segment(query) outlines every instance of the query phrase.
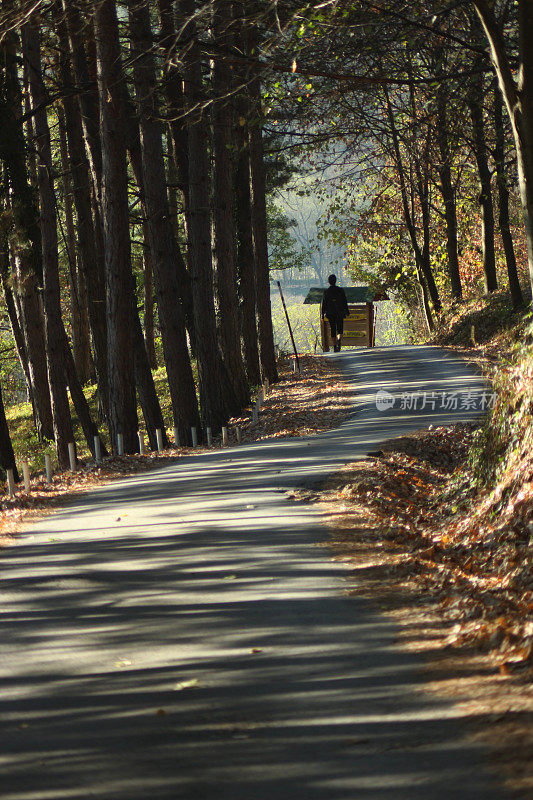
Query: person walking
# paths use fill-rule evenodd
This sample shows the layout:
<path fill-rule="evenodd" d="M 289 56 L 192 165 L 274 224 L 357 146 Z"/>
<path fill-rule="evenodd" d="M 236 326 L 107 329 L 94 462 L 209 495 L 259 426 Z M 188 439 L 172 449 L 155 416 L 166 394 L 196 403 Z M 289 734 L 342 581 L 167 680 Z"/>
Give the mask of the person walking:
<path fill-rule="evenodd" d="M 334 353 L 341 351 L 341 343 L 344 327 L 344 319 L 350 314 L 346 295 L 344 290 L 336 285 L 337 279 L 336 275 L 333 274 L 328 277 L 329 287 L 324 291 L 321 308 L 321 315 L 323 320 L 327 319 L 330 325 Z"/>

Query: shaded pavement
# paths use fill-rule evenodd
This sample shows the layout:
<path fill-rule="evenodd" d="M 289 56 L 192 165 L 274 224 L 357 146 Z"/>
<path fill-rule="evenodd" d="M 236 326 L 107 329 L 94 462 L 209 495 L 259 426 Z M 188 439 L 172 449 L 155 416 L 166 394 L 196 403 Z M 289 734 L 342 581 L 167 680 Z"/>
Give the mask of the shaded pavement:
<path fill-rule="evenodd" d="M 339 428 L 316 437 L 257 443 L 186 458 L 162 470 L 123 480 L 76 500 L 56 514 L 33 525 L 0 559 L 0 793 L 3 800 L 83 799 L 290 800 L 494 800 L 505 796 L 485 771 L 486 755 L 468 741 L 451 705 L 421 693 L 420 659 L 395 647 L 395 626 L 367 603 L 345 594 L 346 567 L 330 560 L 320 543 L 327 537 L 317 510 L 288 502 L 286 488 L 317 483 L 342 464 L 377 447 L 383 439 L 425 426 L 473 418 L 485 403 L 483 384 L 464 364 L 434 348 L 385 348 L 374 351 L 346 352 L 338 355 L 357 392 L 353 415 Z M 389 392 L 379 400 L 385 411 L 376 409 L 376 391 Z M 456 392 L 457 409 L 445 399 Z"/>

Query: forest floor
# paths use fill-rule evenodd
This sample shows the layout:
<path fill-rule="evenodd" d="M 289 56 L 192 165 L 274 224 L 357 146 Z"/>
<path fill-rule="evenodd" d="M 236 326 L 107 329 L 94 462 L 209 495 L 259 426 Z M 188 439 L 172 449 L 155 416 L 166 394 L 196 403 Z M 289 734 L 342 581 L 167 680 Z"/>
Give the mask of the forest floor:
<path fill-rule="evenodd" d="M 290 361 L 281 359 L 278 365 L 280 381 L 272 386 L 262 406 L 258 423 L 253 423 L 250 405 L 239 418 L 229 420 L 229 446 L 236 444 L 235 428 L 240 426 L 243 443 L 281 437 L 313 435 L 337 426 L 344 418 L 351 407 L 351 395 L 334 361 L 304 354 L 300 359 L 301 373 L 293 374 Z M 56 472 L 50 485 L 41 470 L 32 476 L 30 493 L 25 493 L 22 483 L 18 485 L 15 497 L 8 497 L 5 485 L 0 484 L 0 546 L 9 544 L 21 525 L 64 504 L 73 496 L 86 492 L 117 479 L 165 466 L 191 454 L 206 452 L 209 448 L 201 445 L 194 449 L 187 447 L 171 447 L 161 453 L 149 452 L 143 456 L 133 455 L 107 457 L 99 465 L 92 459 L 79 459 L 77 472 Z M 221 437 L 214 439 L 213 448 L 222 448 Z"/>

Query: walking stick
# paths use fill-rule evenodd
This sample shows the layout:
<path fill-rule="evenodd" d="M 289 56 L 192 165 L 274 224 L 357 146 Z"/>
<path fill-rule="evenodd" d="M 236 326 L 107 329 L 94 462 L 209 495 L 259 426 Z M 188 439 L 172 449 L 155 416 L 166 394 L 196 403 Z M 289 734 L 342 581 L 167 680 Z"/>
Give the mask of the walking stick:
<path fill-rule="evenodd" d="M 297 367 L 300 373 L 300 366 L 299 359 L 295 342 L 291 325 L 283 294 L 281 287 L 280 281 L 277 281 L 277 284 L 282 302 L 285 314 L 290 335 L 294 351 Z"/>

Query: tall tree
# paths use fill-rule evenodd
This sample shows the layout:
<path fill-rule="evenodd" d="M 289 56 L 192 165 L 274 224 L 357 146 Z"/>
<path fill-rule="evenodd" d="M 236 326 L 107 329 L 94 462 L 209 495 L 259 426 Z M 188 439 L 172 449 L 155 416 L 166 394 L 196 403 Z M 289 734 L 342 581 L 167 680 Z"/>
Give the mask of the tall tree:
<path fill-rule="evenodd" d="M 12 226 L 9 237 L 9 248 L 15 267 L 15 294 L 18 299 L 18 308 L 28 368 L 29 391 L 33 406 L 37 431 L 40 439 L 53 439 L 54 433 L 44 345 L 44 328 L 39 291 L 42 278 L 41 253 L 41 235 L 35 198 L 29 180 L 26 158 L 26 147 L 21 120 L 21 107 L 17 65 L 18 38 L 14 32 L 7 32 L 0 44 L 1 68 L 0 115 L 2 120 L 0 127 L 0 158 L 4 164 L 12 198 L 11 205 Z"/>
<path fill-rule="evenodd" d="M 267 231 L 266 194 L 266 182 L 263 139 L 263 120 L 260 73 L 258 68 L 254 66 L 250 89 L 253 115 L 249 125 L 250 141 L 250 159 L 252 194 L 252 217 L 256 275 L 256 295 L 260 358 L 262 377 L 274 382 L 278 380 L 273 333 L 270 293 L 270 284 Z M 256 22 L 252 29 L 253 33 L 251 42 L 252 52 L 255 53 L 258 41 L 258 30 Z"/>
<path fill-rule="evenodd" d="M 520 192 L 525 225 L 530 281 L 533 291 L 533 49 L 531 45 L 531 31 L 533 27 L 533 3 L 529 0 L 517 0 L 518 62 L 515 69 L 511 67 L 510 50 L 507 45 L 503 28 L 496 18 L 492 4 L 486 0 L 476 0 L 473 4 L 480 19 L 489 44 L 491 58 L 493 63 L 509 117 L 516 150 Z"/>
<path fill-rule="evenodd" d="M 129 0 L 128 4 L 132 50 L 134 58 L 134 77 L 140 122 L 144 198 L 147 215 L 147 226 L 153 262 L 159 322 L 172 405 L 175 426 L 179 429 L 181 441 L 187 441 L 192 427 L 197 427 L 199 422 L 195 385 L 187 346 L 184 319 L 179 298 L 180 294 L 176 266 L 178 244 L 175 239 L 168 201 L 165 171 L 161 117 L 158 105 L 156 67 L 151 45 L 153 38 L 151 29 L 149 9 L 144 2 Z"/>
<path fill-rule="evenodd" d="M 496 268 L 494 232 L 494 216 L 491 181 L 491 171 L 489 165 L 485 131 L 484 110 L 484 98 L 483 75 L 479 70 L 480 64 L 479 59 L 475 65 L 477 69 L 476 73 L 472 76 L 468 100 L 472 125 L 473 141 L 473 149 L 478 170 L 480 191 L 479 198 L 479 203 L 481 214 L 483 263 L 486 292 L 494 292 L 498 287 Z"/>
<path fill-rule="evenodd" d="M 185 66 L 185 88 L 188 106 L 189 186 L 189 215 L 188 238 L 189 267 L 193 283 L 193 302 L 201 414 L 204 425 L 219 430 L 227 421 L 230 408 L 235 408 L 236 402 L 229 396 L 232 391 L 218 347 L 214 301 L 211 231 L 211 212 L 208 123 L 208 98 L 204 91 L 201 53 L 198 43 L 195 0 L 180 0 L 179 7 L 188 45 L 184 56 Z"/>
<path fill-rule="evenodd" d="M 231 5 L 224 0 L 213 0 L 213 33 L 220 54 L 214 59 L 213 76 L 214 103 L 213 109 L 214 189 L 214 224 L 219 327 L 222 353 L 239 405 L 239 411 L 249 400 L 249 391 L 242 357 L 237 289 L 237 257 L 235 219 L 234 168 L 233 154 L 235 150 L 234 129 L 234 108 L 232 93 L 234 83 L 230 66 L 223 54 L 230 51 L 233 44 L 234 34 Z"/>
<path fill-rule="evenodd" d="M 113 450 L 116 451 L 118 434 L 122 434 L 126 452 L 135 452 L 137 448 L 137 417 L 134 376 L 134 354 L 133 323 L 131 305 L 131 280 L 132 272 L 130 243 L 125 121 L 121 112 L 123 105 L 121 56 L 115 0 L 102 0 L 97 4 L 94 17 L 98 72 L 98 83 L 100 114 L 100 131 L 103 169 L 102 194 L 102 209 L 106 262 L 107 323 L 109 392 L 109 425 Z"/>
<path fill-rule="evenodd" d="M 23 52 L 28 68 L 30 92 L 34 111 L 36 146 L 38 158 L 38 183 L 40 203 L 40 219 L 42 242 L 43 293 L 46 358 L 55 439 L 58 462 L 61 467 L 67 467 L 69 463 L 68 444 L 74 440 L 63 362 L 62 324 L 59 275 L 57 227 L 51 144 L 47 115 L 47 96 L 41 68 L 40 35 L 37 20 L 34 15 L 23 27 Z"/>

